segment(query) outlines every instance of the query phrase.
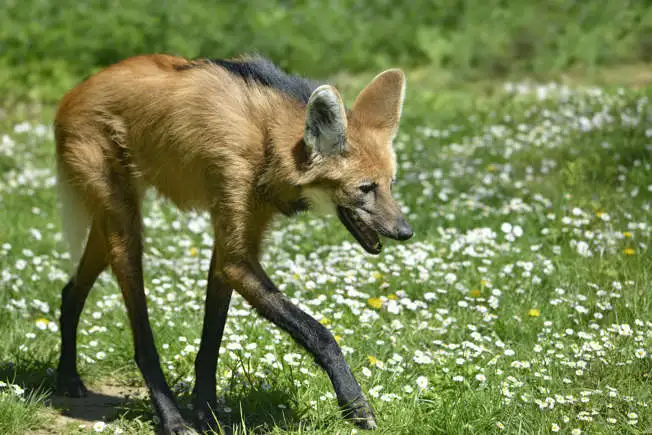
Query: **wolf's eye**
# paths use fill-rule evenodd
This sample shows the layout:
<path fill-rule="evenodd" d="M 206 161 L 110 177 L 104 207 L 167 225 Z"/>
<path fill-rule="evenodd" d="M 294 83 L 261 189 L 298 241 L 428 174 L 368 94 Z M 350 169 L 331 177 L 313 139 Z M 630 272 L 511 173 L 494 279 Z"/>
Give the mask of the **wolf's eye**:
<path fill-rule="evenodd" d="M 377 188 L 377 183 L 373 182 L 369 183 L 364 183 L 359 186 L 359 189 L 365 194 L 367 194 L 371 192 Z"/>

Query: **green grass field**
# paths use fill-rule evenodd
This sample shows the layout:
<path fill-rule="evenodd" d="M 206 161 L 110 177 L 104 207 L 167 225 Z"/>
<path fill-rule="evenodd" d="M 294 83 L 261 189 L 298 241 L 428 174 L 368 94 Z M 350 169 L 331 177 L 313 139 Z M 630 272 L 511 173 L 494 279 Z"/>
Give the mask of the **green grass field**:
<path fill-rule="evenodd" d="M 377 414 L 380 434 L 563 433 L 643 434 L 652 432 L 652 257 L 648 249 L 652 240 L 652 87 L 635 90 L 542 84 L 507 84 L 488 96 L 466 90 L 434 91 L 426 79 L 411 87 L 408 74 L 408 94 L 401 131 L 395 145 L 401 163 L 396 191 L 415 229 L 415 237 L 406 244 L 387 242 L 380 257 L 366 256 L 336 219 L 316 219 L 308 215 L 278 221 L 270 235 L 263 263 L 278 286 L 334 333 Z M 61 237 L 54 182 L 54 145 L 50 125 L 53 107 L 4 109 L 0 114 L 0 427 L 0 433 L 68 433 L 72 432 L 151 433 L 155 426 L 140 374 L 132 358 L 132 341 L 121 296 L 111 274 L 104 272 L 86 303 L 79 330 L 80 372 L 92 391 L 103 393 L 86 406 L 80 398 L 63 402 L 52 397 L 59 342 L 58 320 L 60 291 L 71 267 Z M 239 296 L 234 296 L 218 364 L 219 417 L 228 433 L 355 433 L 353 426 L 341 419 L 328 377 L 279 329 L 257 316 Z M 212 239 L 206 214 L 181 215 L 171 205 L 150 195 L 146 207 L 146 280 L 151 318 L 165 374 L 187 412 L 203 313 L 204 288 Z M 136 394 L 121 402 L 112 397 L 125 389 Z M 63 417 L 69 407 L 72 418 Z"/>

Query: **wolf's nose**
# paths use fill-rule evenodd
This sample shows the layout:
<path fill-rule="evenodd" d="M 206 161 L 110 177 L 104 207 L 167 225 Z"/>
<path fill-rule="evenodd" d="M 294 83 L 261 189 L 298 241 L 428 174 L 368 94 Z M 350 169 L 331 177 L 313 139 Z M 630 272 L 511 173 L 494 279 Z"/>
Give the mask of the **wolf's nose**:
<path fill-rule="evenodd" d="M 397 240 L 404 241 L 410 239 L 413 235 L 413 229 L 403 217 L 398 223 L 396 236 Z"/>

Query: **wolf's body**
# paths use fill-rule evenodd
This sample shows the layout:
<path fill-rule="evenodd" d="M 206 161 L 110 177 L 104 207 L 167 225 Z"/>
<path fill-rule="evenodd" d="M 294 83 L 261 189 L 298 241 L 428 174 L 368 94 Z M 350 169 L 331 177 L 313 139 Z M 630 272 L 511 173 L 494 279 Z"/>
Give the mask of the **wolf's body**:
<path fill-rule="evenodd" d="M 350 111 L 345 108 L 335 88 L 285 74 L 262 58 L 221 61 L 193 61 L 165 55 L 150 55 L 131 58 L 105 69 L 74 88 L 60 102 L 55 121 L 58 178 L 65 232 L 78 268 L 63 291 L 61 322 L 62 343 L 58 384 L 60 392 L 78 396 L 87 392 L 76 371 L 76 328 L 84 302 L 96 278 L 108 265 L 112 268 L 124 297 L 132 328 L 137 361 L 166 431 L 183 431 L 184 423 L 161 370 L 149 323 L 143 287 L 140 202 L 146 189 L 152 187 L 182 209 L 206 210 L 211 214 L 215 239 L 208 286 L 202 341 L 196 362 L 195 408 L 202 423 L 210 418 L 209 406 L 215 406 L 215 372 L 217 356 L 232 290 L 238 291 L 264 316 L 284 329 L 313 354 L 332 379 L 339 402 L 347 415 L 363 427 L 375 427 L 373 414 L 331 334 L 321 325 L 296 307 L 276 289 L 258 263 L 264 231 L 277 213 L 289 215 L 313 208 L 325 208 L 333 210 L 367 251 L 380 253 L 378 233 L 403 241 L 413 233 L 389 193 L 396 169 L 391 142 L 398 128 L 404 89 L 403 73 L 392 69 L 378 76 L 360 95 Z"/>

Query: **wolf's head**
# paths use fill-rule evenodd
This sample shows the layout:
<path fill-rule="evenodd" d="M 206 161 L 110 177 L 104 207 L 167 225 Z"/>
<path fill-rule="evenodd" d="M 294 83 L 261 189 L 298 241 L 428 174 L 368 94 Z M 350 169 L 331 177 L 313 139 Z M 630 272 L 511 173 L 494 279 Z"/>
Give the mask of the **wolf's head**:
<path fill-rule="evenodd" d="M 313 176 L 311 182 L 303 188 L 303 194 L 313 210 L 336 213 L 340 220 L 366 251 L 376 255 L 383 249 L 379 235 L 398 240 L 406 240 L 412 237 L 413 230 L 390 193 L 396 176 L 396 161 L 393 144 L 399 125 L 405 91 L 405 76 L 401 70 L 391 69 L 378 75 L 362 90 L 349 111 L 345 108 L 341 96 L 333 86 L 323 85 L 314 90 L 308 102 L 305 125 L 304 140 Z"/>

